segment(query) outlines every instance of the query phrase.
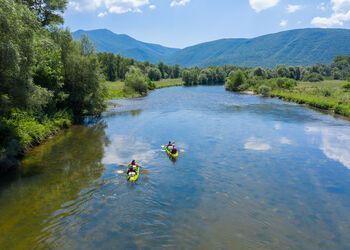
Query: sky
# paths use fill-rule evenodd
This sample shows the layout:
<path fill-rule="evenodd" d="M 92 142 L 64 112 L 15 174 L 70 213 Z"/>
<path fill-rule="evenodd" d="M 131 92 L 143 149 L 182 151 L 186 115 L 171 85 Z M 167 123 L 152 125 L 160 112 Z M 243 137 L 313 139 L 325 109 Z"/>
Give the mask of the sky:
<path fill-rule="evenodd" d="M 182 48 L 204 42 L 225 38 L 250 38 L 291 29 L 306 28 L 350 28 L 350 0 L 224 0 L 69 0 L 68 7 L 64 14 L 66 27 L 73 31 L 80 29 L 88 30 L 106 28 L 118 34 L 126 34 L 141 41 L 155 43 L 170 47 Z"/>

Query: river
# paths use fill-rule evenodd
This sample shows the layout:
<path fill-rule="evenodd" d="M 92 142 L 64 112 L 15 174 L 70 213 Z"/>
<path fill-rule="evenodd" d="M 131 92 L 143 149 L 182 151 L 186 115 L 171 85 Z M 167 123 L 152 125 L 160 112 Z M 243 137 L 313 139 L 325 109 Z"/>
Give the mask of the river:
<path fill-rule="evenodd" d="M 275 99 L 225 92 L 222 86 L 179 88 L 158 89 L 145 98 L 112 101 L 116 105 L 110 108 L 97 123 L 72 127 L 30 152 L 24 159 L 21 167 L 15 174 L 0 178 L 0 249 L 218 249 L 350 249 L 350 123 L 301 106 Z M 124 174 L 118 174 L 131 159 L 136 159 L 143 167 L 143 171 L 137 183 L 131 184 L 127 182 Z M 160 148 L 170 140 L 174 140 L 181 151 L 177 161 L 171 161 Z"/>

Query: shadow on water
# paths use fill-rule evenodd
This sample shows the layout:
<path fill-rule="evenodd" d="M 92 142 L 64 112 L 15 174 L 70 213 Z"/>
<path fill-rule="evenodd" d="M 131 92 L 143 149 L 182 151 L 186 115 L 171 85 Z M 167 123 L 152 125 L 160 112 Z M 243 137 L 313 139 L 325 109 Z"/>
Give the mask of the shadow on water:
<path fill-rule="evenodd" d="M 70 213 L 79 213 L 81 207 L 87 202 L 91 196 L 92 190 L 85 190 L 83 195 L 78 195 L 85 188 L 89 187 L 94 181 L 100 177 L 104 169 L 102 162 L 104 148 L 109 142 L 104 132 L 105 126 L 102 122 L 91 127 L 79 126 L 72 127 L 55 138 L 36 148 L 25 158 L 19 171 L 13 176 L 7 176 L 6 179 L 1 179 L 0 194 L 0 205 L 1 209 L 0 218 L 0 246 L 4 249 L 24 249 L 28 247 L 37 245 L 39 240 L 36 236 L 41 234 L 48 227 L 55 227 L 54 224 L 49 225 L 44 221 L 48 217 L 65 203 L 69 201 L 74 200 L 79 196 L 79 199 L 70 204 Z M 47 239 L 51 235 L 45 235 Z"/>

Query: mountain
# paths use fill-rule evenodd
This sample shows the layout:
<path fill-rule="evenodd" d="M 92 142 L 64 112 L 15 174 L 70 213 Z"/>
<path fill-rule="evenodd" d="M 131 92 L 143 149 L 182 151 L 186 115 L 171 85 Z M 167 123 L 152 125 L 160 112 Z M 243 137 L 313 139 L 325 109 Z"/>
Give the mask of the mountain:
<path fill-rule="evenodd" d="M 286 31 L 274 34 L 266 35 L 251 39 L 224 39 L 192 46 L 176 52 L 165 59 L 168 64 L 179 64 L 183 66 L 203 66 L 233 64 L 243 66 L 256 66 L 273 67 L 279 64 L 292 65 L 310 65 L 318 63 L 328 64 L 338 55 L 350 55 L 350 30 L 346 29 L 301 29 Z"/>
<path fill-rule="evenodd" d="M 184 67 L 193 66 L 198 66 L 202 67 L 219 65 L 232 64 L 243 66 L 253 66 L 273 67 L 279 64 L 290 65 L 310 65 L 319 63 L 330 64 L 336 55 L 350 55 L 350 30 L 346 29 L 310 29 L 302 29 L 286 31 L 262 36 L 250 39 L 224 39 L 200 44 L 182 49 L 176 49 L 168 48 L 158 45 L 140 42 L 126 35 L 118 35 L 107 30 L 79 31 L 72 33 L 76 39 L 85 34 L 95 43 L 98 51 L 102 51 L 118 53 L 142 61 L 147 60 L 154 63 L 161 60 L 169 64 L 179 64 Z"/>
<path fill-rule="evenodd" d="M 80 30 L 72 33 L 74 39 L 79 40 L 83 35 L 87 35 L 91 41 L 93 41 L 95 45 L 98 52 L 110 52 L 122 55 L 126 57 L 133 58 L 140 61 L 149 61 L 155 63 L 170 55 L 179 49 L 170 48 L 155 44 L 141 42 L 127 35 L 120 34 L 116 34 L 106 29 L 99 29 L 97 30 L 92 30 L 88 31 Z"/>

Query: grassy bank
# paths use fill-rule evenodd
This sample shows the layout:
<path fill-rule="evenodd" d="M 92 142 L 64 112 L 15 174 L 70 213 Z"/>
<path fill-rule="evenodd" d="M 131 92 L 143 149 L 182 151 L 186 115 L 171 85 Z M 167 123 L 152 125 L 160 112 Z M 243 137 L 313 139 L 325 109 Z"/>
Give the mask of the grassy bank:
<path fill-rule="evenodd" d="M 8 119 L 3 119 L 0 128 L 4 142 L 0 147 L 0 173 L 5 172 L 13 166 L 17 165 L 20 156 L 33 147 L 41 143 L 49 137 L 54 135 L 62 129 L 71 126 L 72 122 L 72 117 L 68 114 L 64 112 L 58 112 L 52 117 L 46 117 L 38 118 L 29 113 L 21 111 L 15 110 Z"/>
<path fill-rule="evenodd" d="M 141 95 L 131 89 L 125 88 L 124 86 L 124 82 L 120 81 L 112 82 L 107 81 L 105 84 L 106 87 L 108 92 L 107 97 L 107 99 L 120 99 L 131 98 L 140 97 Z M 163 79 L 159 81 L 154 81 L 156 88 L 157 89 L 171 87 L 178 86 L 182 86 L 183 84 L 181 77 L 176 79 Z"/>
<path fill-rule="evenodd" d="M 323 110 L 328 111 L 350 118 L 350 92 L 342 88 L 345 81 L 329 80 L 318 82 L 310 83 L 312 82 L 301 82 L 291 89 L 278 89 L 272 90 L 271 95 L 285 100 L 295 102 L 300 104 L 304 104 Z"/>

